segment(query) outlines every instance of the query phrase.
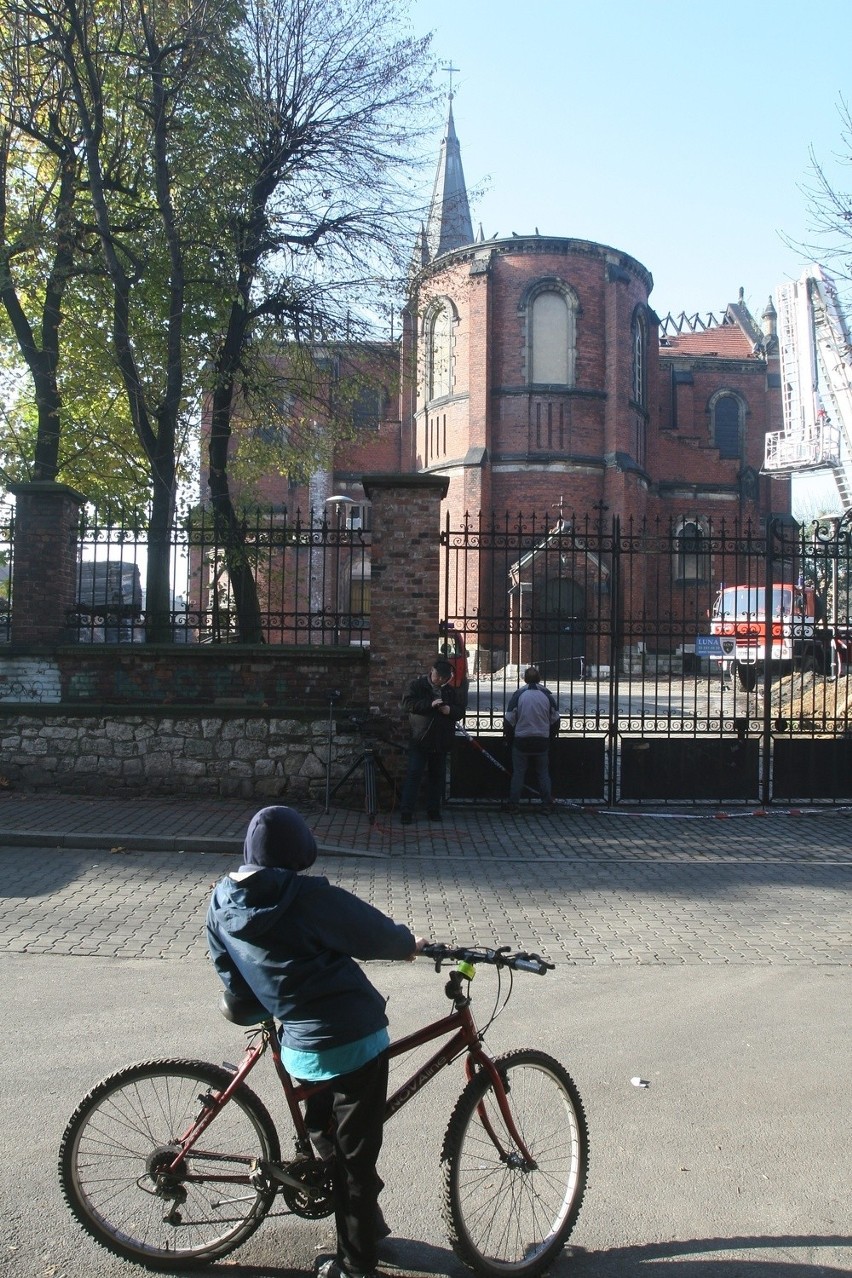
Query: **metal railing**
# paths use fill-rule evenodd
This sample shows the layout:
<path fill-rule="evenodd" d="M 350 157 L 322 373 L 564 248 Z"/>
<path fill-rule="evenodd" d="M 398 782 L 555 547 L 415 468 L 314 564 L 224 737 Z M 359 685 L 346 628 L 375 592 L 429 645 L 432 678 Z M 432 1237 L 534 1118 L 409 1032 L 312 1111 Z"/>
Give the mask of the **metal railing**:
<path fill-rule="evenodd" d="M 628 796 L 769 799 L 776 795 L 831 798 L 852 794 L 846 758 L 852 732 L 852 528 L 847 520 L 829 520 L 799 528 L 790 520 L 773 519 L 766 525 L 713 520 L 701 515 L 638 521 L 592 515 L 476 517 L 443 530 L 443 618 L 462 639 L 471 677 L 464 728 L 479 739 L 499 737 L 507 700 L 522 683 L 525 667 L 535 665 L 558 700 L 562 740 L 596 749 L 596 793 L 614 803 Z M 774 619 L 771 660 L 765 662 L 757 640 L 765 625 L 756 618 L 734 618 L 733 630 L 713 621 L 720 589 L 739 585 L 765 597 L 792 598 L 789 615 Z M 833 743 L 839 747 L 826 764 L 813 750 Z"/>
<path fill-rule="evenodd" d="M 369 634 L 370 533 L 348 526 L 343 512 L 335 518 L 252 508 L 240 512 L 236 532 L 227 533 L 208 507 L 196 507 L 177 523 L 170 538 L 167 631 L 172 642 L 207 643 L 263 642 L 277 644 L 364 644 Z M 151 619 L 147 607 L 148 530 L 144 524 L 130 524 L 87 509 L 80 520 L 77 605 L 67 619 L 70 634 L 81 643 L 144 643 Z M 253 588 L 247 594 L 239 579 L 243 569 Z"/>

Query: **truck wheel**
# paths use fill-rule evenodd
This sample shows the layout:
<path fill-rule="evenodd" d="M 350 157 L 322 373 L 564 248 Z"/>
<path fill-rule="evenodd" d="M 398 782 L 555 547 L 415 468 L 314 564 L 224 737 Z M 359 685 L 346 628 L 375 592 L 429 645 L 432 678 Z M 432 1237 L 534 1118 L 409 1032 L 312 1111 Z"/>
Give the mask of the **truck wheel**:
<path fill-rule="evenodd" d="M 737 674 L 738 680 L 742 689 L 748 692 L 754 691 L 757 685 L 758 673 L 756 665 L 750 664 L 743 664 L 737 663 Z"/>
<path fill-rule="evenodd" d="M 817 644 L 809 647 L 805 650 L 802 663 L 802 668 L 804 672 L 813 672 L 820 675 L 824 675 L 829 672 L 830 666 L 826 661 L 826 656 L 823 648 Z"/>

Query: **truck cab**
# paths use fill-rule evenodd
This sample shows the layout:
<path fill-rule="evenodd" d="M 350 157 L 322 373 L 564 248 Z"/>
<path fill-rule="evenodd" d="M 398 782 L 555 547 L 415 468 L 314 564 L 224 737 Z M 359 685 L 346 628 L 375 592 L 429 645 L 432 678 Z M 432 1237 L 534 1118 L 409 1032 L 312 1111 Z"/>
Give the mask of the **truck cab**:
<path fill-rule="evenodd" d="M 775 582 L 770 586 L 768 607 L 765 586 L 751 585 L 722 586 L 715 600 L 711 615 L 711 634 L 720 637 L 721 653 L 711 659 L 721 663 L 723 674 L 735 670 L 741 686 L 749 692 L 755 688 L 768 662 L 775 668 L 784 671 L 794 667 L 828 673 L 831 665 L 831 640 L 824 628 L 818 629 L 820 610 L 813 588 L 786 582 Z"/>

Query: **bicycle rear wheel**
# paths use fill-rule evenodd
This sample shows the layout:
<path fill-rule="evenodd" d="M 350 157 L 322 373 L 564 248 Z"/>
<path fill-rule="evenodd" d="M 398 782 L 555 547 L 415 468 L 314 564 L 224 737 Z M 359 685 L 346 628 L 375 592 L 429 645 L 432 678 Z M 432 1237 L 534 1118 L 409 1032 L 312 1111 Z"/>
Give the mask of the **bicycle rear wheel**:
<path fill-rule="evenodd" d="M 148 1268 L 181 1271 L 213 1261 L 233 1251 L 255 1231 L 272 1204 L 276 1187 L 250 1182 L 253 1160 L 279 1160 L 279 1142 L 272 1119 L 258 1097 L 243 1085 L 181 1162 L 178 1173 L 165 1174 L 180 1152 L 180 1140 L 208 1105 L 210 1094 L 220 1092 L 233 1080 L 227 1070 L 199 1061 L 165 1060 L 134 1065 L 103 1080 L 83 1099 L 66 1126 L 59 1152 L 59 1176 L 63 1195 L 81 1226 L 105 1248 Z"/>
<path fill-rule="evenodd" d="M 536 1050 L 521 1050 L 504 1055 L 495 1062 L 503 1080 L 515 1127 L 533 1161 L 527 1162 L 510 1135 L 489 1075 L 481 1071 L 469 1082 L 459 1098 L 447 1128 L 442 1153 L 445 1171 L 443 1213 L 451 1244 L 459 1258 L 481 1275 L 539 1275 L 561 1250 L 576 1221 L 585 1189 L 588 1158 L 588 1134 L 583 1106 L 573 1080 L 556 1060 Z"/>

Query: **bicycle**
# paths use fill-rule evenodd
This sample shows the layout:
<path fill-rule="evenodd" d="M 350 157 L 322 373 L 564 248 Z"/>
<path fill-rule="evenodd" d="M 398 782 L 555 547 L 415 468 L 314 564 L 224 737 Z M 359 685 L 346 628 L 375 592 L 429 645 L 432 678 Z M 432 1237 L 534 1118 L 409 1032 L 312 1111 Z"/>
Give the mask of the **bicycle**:
<path fill-rule="evenodd" d="M 281 1064 L 275 1022 L 260 1004 L 237 1005 L 223 993 L 219 1008 L 231 1020 L 251 1028 L 240 1066 L 174 1059 L 139 1063 L 106 1077 L 83 1098 L 65 1128 L 59 1151 L 59 1177 L 64 1198 L 82 1228 L 109 1250 L 153 1270 L 182 1271 L 223 1258 L 256 1231 L 279 1193 L 290 1212 L 313 1220 L 333 1213 L 330 1165 L 313 1154 L 300 1105 L 327 1084 L 296 1084 Z M 385 1118 L 390 1118 L 444 1068 L 462 1057 L 467 1081 L 449 1118 L 441 1153 L 444 1175 L 442 1213 L 452 1248 L 465 1264 L 486 1278 L 531 1278 L 550 1266 L 575 1225 L 586 1188 L 588 1135 L 584 1107 L 572 1078 L 558 1061 L 538 1049 L 517 1049 L 495 1059 L 484 1049 L 484 1035 L 510 999 L 516 970 L 542 975 L 554 967 L 535 954 L 432 944 L 423 949 L 438 971 L 452 961 L 445 990 L 453 1011 L 390 1045 L 392 1059 L 443 1037 L 447 1041 L 388 1097 Z M 264 1104 L 246 1085 L 247 1078 L 268 1048 L 294 1128 L 294 1155 L 282 1160 L 278 1129 Z M 479 964 L 494 965 L 499 976 L 494 1004 L 485 1028 L 477 1028 L 471 1009 L 470 983 Z"/>

